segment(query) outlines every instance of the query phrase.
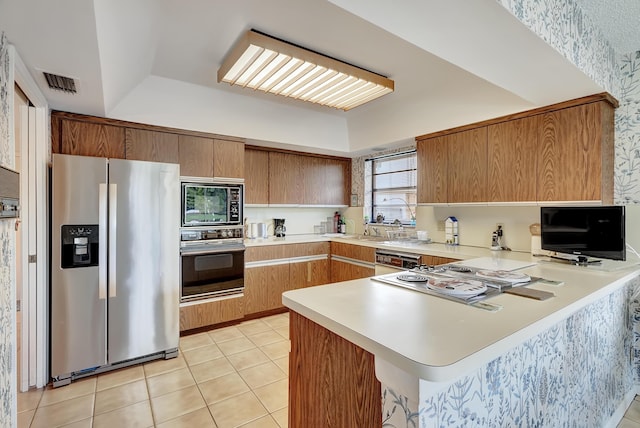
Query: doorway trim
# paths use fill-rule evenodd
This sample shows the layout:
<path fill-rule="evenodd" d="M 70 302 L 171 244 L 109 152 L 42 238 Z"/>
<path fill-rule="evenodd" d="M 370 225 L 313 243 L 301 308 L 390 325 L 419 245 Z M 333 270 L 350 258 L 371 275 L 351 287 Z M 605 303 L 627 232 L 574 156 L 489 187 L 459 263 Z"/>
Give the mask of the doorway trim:
<path fill-rule="evenodd" d="M 50 156 L 50 146 L 49 107 L 46 99 L 14 47 L 10 46 L 13 51 L 14 65 L 14 83 L 18 85 L 33 106 L 34 117 L 29 130 L 34 132 L 20 147 L 21 156 L 28 156 L 29 192 L 21 192 L 22 218 L 30 219 L 22 229 L 23 249 L 21 257 L 35 255 L 35 262 L 29 262 L 29 271 L 35 272 L 35 278 L 29 274 L 29 281 L 23 285 L 22 308 L 23 337 L 28 334 L 23 342 L 21 361 L 22 367 L 29 367 L 29 380 L 21 379 L 19 387 L 22 392 L 33 386 L 39 388 L 45 386 L 48 381 L 48 272 L 48 261 L 49 257 L 47 245 L 49 232 L 47 219 L 48 195 L 48 167 Z M 27 276 L 27 272 L 23 272 L 23 278 Z M 32 344 L 25 348 L 24 343 Z M 32 298 L 24 299 L 25 295 Z"/>

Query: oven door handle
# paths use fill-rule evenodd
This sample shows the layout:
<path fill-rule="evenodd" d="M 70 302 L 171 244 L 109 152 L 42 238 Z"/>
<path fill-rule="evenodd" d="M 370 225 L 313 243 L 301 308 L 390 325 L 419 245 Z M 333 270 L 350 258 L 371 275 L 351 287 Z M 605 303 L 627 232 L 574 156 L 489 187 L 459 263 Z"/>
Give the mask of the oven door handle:
<path fill-rule="evenodd" d="M 192 250 L 184 249 L 181 250 L 181 256 L 192 256 L 213 254 L 231 252 L 245 251 L 245 246 L 234 246 L 232 247 L 217 248 L 207 249 L 196 249 Z"/>

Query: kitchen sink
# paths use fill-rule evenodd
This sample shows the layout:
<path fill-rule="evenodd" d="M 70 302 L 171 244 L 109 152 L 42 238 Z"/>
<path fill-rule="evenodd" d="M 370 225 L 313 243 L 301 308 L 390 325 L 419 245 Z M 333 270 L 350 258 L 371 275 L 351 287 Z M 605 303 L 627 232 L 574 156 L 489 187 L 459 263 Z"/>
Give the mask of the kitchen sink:
<path fill-rule="evenodd" d="M 336 236 L 340 238 L 355 240 L 366 241 L 381 242 L 385 240 L 388 240 L 388 238 L 381 236 L 359 235 L 343 235 L 341 236 Z"/>

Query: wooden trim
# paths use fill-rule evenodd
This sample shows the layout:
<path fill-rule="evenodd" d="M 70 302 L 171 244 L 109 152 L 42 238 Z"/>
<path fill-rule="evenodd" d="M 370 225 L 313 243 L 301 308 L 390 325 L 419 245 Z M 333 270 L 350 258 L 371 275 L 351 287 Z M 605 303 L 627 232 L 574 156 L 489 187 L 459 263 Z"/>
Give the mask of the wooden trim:
<path fill-rule="evenodd" d="M 187 330 L 180 331 L 180 337 L 211 331 L 213 329 L 218 329 L 231 326 L 237 325 L 242 322 L 274 315 L 285 313 L 289 311 L 287 307 L 278 308 L 256 313 L 250 314 L 246 314 L 242 317 L 237 319 L 226 321 L 210 325 L 195 328 Z"/>
<path fill-rule="evenodd" d="M 61 153 L 62 147 L 61 148 L 62 142 L 62 127 L 61 123 L 62 121 L 60 117 L 52 114 L 51 117 L 51 135 L 52 153 Z"/>
<path fill-rule="evenodd" d="M 617 100 L 608 93 L 600 93 L 542 107 L 512 114 L 457 127 L 422 135 L 415 137 L 416 141 L 424 140 L 432 138 L 456 133 L 513 120 L 547 113 L 580 105 L 603 101 L 605 101 L 615 109 L 619 104 Z"/>
<path fill-rule="evenodd" d="M 107 118 L 79 114 L 59 111 L 51 111 L 52 121 L 54 118 L 87 122 L 131 128 L 143 130 L 171 133 L 188 136 L 201 137 L 215 139 L 219 139 L 244 143 L 245 139 L 243 138 L 204 132 L 152 125 Z"/>
<path fill-rule="evenodd" d="M 340 160 L 352 162 L 352 158 L 348 157 L 344 157 L 338 156 L 307 152 L 297 151 L 286 149 L 276 148 L 270 147 L 245 144 L 245 150 L 256 150 L 270 152 L 276 152 L 289 154 L 300 155 L 310 157 L 314 157 L 326 159 Z"/>
<path fill-rule="evenodd" d="M 359 427 L 382 427 L 381 384 L 375 376 L 374 355 L 297 313 L 290 311 L 290 331 L 291 351 L 289 357 L 289 428 L 321 427 L 326 428 Z"/>

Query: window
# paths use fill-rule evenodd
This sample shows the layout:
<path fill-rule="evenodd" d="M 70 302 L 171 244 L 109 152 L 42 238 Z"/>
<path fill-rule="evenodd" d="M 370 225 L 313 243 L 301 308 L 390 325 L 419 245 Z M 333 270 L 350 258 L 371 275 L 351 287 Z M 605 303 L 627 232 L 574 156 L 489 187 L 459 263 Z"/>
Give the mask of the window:
<path fill-rule="evenodd" d="M 379 157 L 367 160 L 365 166 L 366 199 L 368 203 L 366 208 L 371 222 L 375 222 L 379 215 L 384 216 L 384 223 L 391 224 L 397 220 L 406 225 L 415 225 L 415 216 L 417 201 L 416 189 L 417 175 L 416 167 L 417 161 L 416 151 L 412 151 Z"/>

